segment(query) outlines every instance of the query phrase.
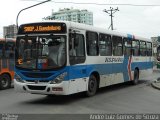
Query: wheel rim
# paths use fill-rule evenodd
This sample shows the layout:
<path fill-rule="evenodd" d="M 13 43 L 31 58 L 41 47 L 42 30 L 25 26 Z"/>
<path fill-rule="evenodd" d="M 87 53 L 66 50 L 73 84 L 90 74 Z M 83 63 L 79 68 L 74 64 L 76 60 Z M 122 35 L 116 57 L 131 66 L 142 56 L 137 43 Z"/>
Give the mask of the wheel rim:
<path fill-rule="evenodd" d="M 8 80 L 6 78 L 2 78 L 1 82 L 3 87 L 4 87 L 4 88 L 8 86 Z"/>

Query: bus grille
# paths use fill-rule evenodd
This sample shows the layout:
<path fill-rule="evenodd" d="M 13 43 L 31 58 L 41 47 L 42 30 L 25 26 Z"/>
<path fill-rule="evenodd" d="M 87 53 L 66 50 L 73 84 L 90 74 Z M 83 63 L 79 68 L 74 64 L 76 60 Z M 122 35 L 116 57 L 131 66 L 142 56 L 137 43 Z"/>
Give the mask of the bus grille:
<path fill-rule="evenodd" d="M 48 83 L 50 81 L 48 80 L 38 80 L 38 83 Z M 35 80 L 25 80 L 26 82 L 30 82 L 35 83 Z"/>
<path fill-rule="evenodd" d="M 45 90 L 46 86 L 37 86 L 27 85 L 27 87 L 31 90 Z"/>
<path fill-rule="evenodd" d="M 52 75 L 54 74 L 50 73 L 36 73 L 26 72 L 22 72 L 23 75 L 30 78 L 47 78 L 51 76 Z"/>

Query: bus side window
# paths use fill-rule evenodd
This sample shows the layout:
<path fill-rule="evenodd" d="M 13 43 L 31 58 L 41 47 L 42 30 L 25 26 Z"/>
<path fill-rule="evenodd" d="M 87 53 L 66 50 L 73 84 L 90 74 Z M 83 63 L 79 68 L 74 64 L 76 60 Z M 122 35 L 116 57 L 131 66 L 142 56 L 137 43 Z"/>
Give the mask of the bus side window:
<path fill-rule="evenodd" d="M 88 31 L 86 33 L 86 37 L 87 51 L 88 56 L 98 56 L 99 53 L 98 48 L 98 34 L 96 32 L 92 32 Z"/>
<path fill-rule="evenodd" d="M 127 38 L 122 39 L 124 40 L 124 55 L 130 56 L 131 54 L 132 56 L 132 41 L 127 39 Z"/>
<path fill-rule="evenodd" d="M 100 32 L 99 37 L 99 51 L 101 56 L 111 56 L 112 54 L 112 45 L 111 36 L 110 35 L 102 34 Z"/>
<path fill-rule="evenodd" d="M 146 56 L 146 42 L 142 41 L 140 41 L 140 55 L 142 56 Z"/>
<path fill-rule="evenodd" d="M 139 41 L 137 40 L 133 40 L 132 43 L 132 52 L 133 56 L 139 56 L 140 55 L 139 50 L 140 52 L 139 47 Z"/>
<path fill-rule="evenodd" d="M 123 54 L 123 43 L 122 45 L 123 41 L 122 43 L 122 37 L 117 36 L 113 36 L 112 38 L 113 44 L 113 55 L 116 56 L 122 56 Z"/>
<path fill-rule="evenodd" d="M 14 58 L 14 53 L 15 43 L 13 42 L 7 42 L 5 46 L 5 54 L 6 58 L 12 58 L 10 59 Z"/>
<path fill-rule="evenodd" d="M 5 53 L 3 52 L 5 52 L 4 47 L 4 42 L 2 41 L 0 41 L 0 58 L 4 58 Z"/>
<path fill-rule="evenodd" d="M 69 49 L 70 63 L 72 65 L 82 63 L 86 62 L 85 61 L 85 49 L 84 38 L 83 34 L 73 33 L 74 34 L 70 33 L 69 45 Z"/>
<path fill-rule="evenodd" d="M 152 56 L 152 43 L 151 42 L 147 42 L 147 56 Z"/>

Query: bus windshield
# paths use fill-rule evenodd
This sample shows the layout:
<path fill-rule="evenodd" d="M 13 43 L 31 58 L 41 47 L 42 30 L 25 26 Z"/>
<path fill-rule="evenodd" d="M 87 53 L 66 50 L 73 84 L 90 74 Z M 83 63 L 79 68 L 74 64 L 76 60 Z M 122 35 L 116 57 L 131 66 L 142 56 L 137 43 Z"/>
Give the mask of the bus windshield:
<path fill-rule="evenodd" d="M 38 69 L 42 70 L 47 69 L 55 69 L 60 68 L 64 66 L 66 62 L 66 36 L 64 35 L 50 35 L 46 36 L 21 36 L 17 37 L 16 44 L 17 48 L 16 51 L 15 55 L 16 53 L 15 59 L 16 57 L 16 66 L 21 68 L 28 69 Z"/>

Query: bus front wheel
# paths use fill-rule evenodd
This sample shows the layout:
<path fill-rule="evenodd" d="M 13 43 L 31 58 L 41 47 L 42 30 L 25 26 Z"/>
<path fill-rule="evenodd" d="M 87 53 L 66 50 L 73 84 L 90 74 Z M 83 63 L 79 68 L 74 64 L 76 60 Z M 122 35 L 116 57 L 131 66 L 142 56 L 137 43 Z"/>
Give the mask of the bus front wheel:
<path fill-rule="evenodd" d="M 97 83 L 98 85 L 96 77 L 93 75 L 92 74 L 89 78 L 88 85 L 88 90 L 86 91 L 86 95 L 89 97 L 95 95 L 97 90 Z"/>
<path fill-rule="evenodd" d="M 9 88 L 11 84 L 11 80 L 9 76 L 10 75 L 4 74 L 3 73 L 0 77 L 0 89 L 3 89 L 1 90 Z"/>

